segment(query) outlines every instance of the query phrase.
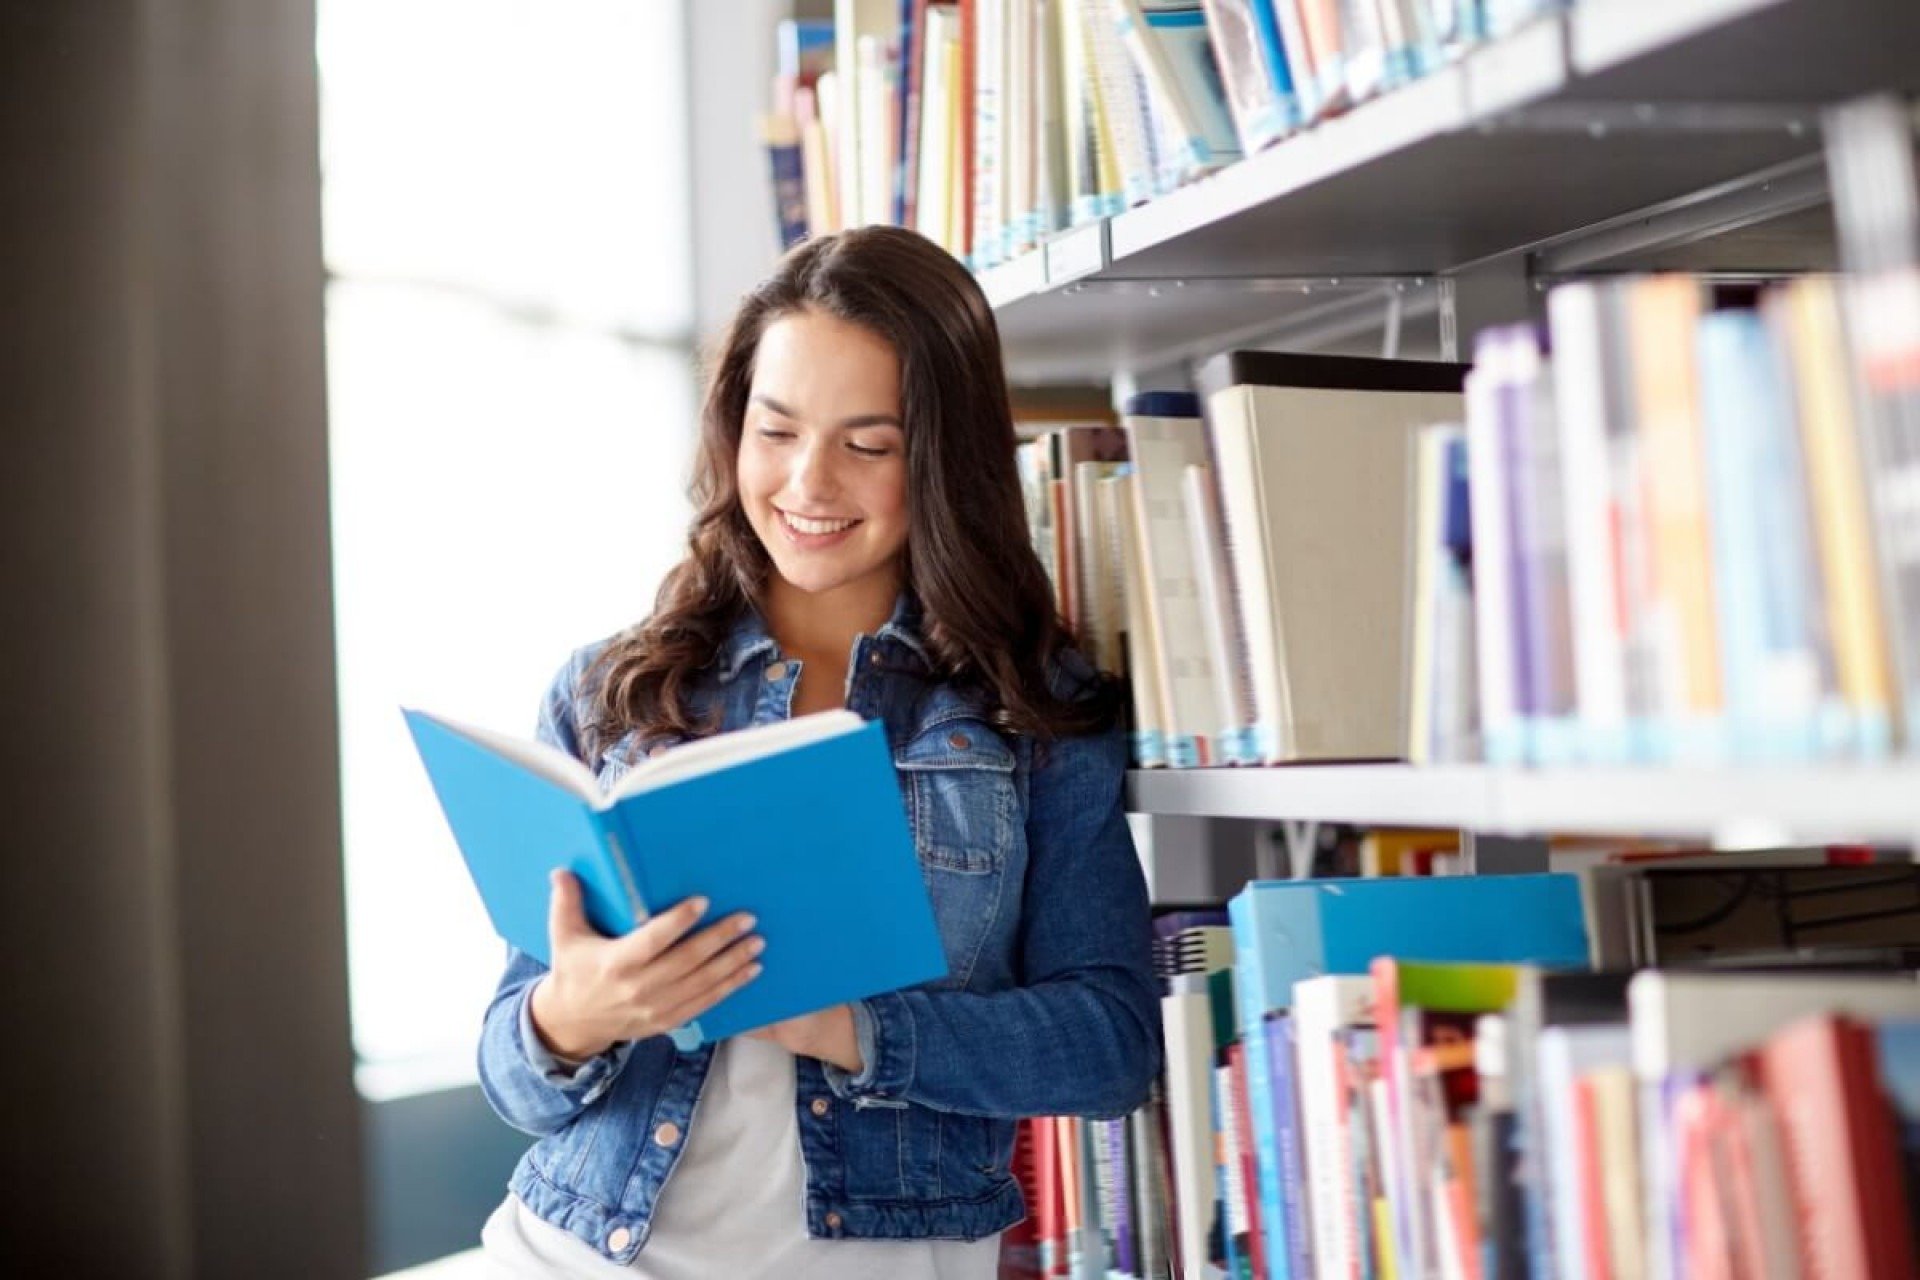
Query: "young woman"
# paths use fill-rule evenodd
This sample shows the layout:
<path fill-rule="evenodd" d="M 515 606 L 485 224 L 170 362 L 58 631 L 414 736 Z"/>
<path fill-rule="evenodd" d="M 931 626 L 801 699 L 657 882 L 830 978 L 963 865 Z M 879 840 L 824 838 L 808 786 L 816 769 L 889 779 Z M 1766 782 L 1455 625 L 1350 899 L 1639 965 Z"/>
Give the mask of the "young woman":
<path fill-rule="evenodd" d="M 1010 1166 L 1016 1116 L 1124 1114 L 1142 1103 L 1161 1061 L 1145 887 L 1123 815 L 1118 690 L 1071 651 L 1025 525 L 997 328 L 983 294 L 955 260 L 913 233 L 876 227 L 807 242 L 745 300 L 720 350 L 703 411 L 689 548 L 642 625 L 573 655 L 546 697 L 539 732 L 613 781 L 644 755 L 689 738 L 839 706 L 885 723 L 950 970 L 946 980 L 822 1011 L 683 1054 L 665 1034 L 782 958 L 760 954 L 751 919 L 704 920 L 705 902 L 685 901 L 617 940 L 600 937 L 584 922 L 576 883 L 557 877 L 551 902 L 552 970 L 515 951 L 486 1016 L 479 1057 L 485 1093 L 504 1120 L 537 1137 L 483 1235 L 489 1257 L 510 1275 L 832 1278 L 845 1280 L 972 1280 L 995 1275 L 998 1234 L 1024 1214 Z"/>

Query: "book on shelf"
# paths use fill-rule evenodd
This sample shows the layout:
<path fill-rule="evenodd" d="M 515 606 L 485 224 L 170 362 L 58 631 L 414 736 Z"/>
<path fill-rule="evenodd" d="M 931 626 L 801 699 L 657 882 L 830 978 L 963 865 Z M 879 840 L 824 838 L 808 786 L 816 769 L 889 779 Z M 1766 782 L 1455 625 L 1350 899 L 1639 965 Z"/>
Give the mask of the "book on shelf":
<path fill-rule="evenodd" d="M 409 709 L 404 716 L 463 858 L 495 929 L 504 940 L 544 963 L 551 963 L 547 925 L 550 873 L 563 869 L 578 878 L 587 920 L 604 935 L 618 937 L 690 896 L 709 899 L 708 920 L 751 911 L 769 950 L 763 972 L 674 1035 L 683 1046 L 717 1040 L 785 1018 L 945 976 L 945 958 L 903 810 L 883 726 L 840 710 L 689 742 L 639 764 L 604 794 L 588 768 L 556 748 Z M 838 801 L 824 809 L 815 801 L 825 785 Z"/>
<path fill-rule="evenodd" d="M 1826 151 L 1839 244 L 1852 357 L 1850 375 L 1857 394 L 1858 444 L 1866 465 L 1868 504 L 1874 515 L 1880 587 L 1897 714 L 1909 750 L 1920 740 L 1920 159 L 1916 158 L 1915 105 L 1898 97 L 1880 96 L 1830 109 L 1825 119 Z"/>
<path fill-rule="evenodd" d="M 1173 768 L 1207 766 L 1218 760 L 1219 704 L 1198 574 L 1213 570 L 1213 563 L 1196 564 L 1190 539 L 1185 486 L 1185 469 L 1206 463 L 1207 447 L 1198 398 L 1188 393 L 1148 392 L 1128 398 L 1122 420 L 1131 461 L 1133 516 L 1140 534 L 1146 646 L 1159 666 L 1151 688 L 1161 697 L 1157 718 L 1164 726 L 1166 759 Z"/>
<path fill-rule="evenodd" d="M 1210 360 L 1199 375 L 1240 619 L 1255 717 L 1253 736 L 1262 762 L 1400 757 L 1407 743 L 1405 692 L 1413 443 L 1424 426 L 1461 419 L 1463 365 L 1236 351 Z"/>

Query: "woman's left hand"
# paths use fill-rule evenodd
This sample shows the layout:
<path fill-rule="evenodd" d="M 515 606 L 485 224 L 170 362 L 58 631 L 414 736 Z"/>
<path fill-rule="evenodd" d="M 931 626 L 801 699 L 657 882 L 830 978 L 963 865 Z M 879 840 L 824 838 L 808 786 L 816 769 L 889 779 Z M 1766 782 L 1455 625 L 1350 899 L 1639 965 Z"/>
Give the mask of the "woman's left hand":
<path fill-rule="evenodd" d="M 812 1057 L 839 1067 L 853 1075 L 858 1075 L 864 1065 L 859 1049 L 851 1007 L 844 1004 L 768 1025 L 746 1034 L 752 1037 L 776 1043 L 795 1055 Z"/>

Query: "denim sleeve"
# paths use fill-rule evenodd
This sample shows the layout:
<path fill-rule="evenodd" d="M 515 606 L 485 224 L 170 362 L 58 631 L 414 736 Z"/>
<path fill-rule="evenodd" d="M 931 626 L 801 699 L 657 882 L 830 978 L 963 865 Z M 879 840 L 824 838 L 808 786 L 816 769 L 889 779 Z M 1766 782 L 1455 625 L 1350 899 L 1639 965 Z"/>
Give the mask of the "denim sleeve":
<path fill-rule="evenodd" d="M 1162 1060 L 1158 993 L 1152 977 L 1148 894 L 1124 814 L 1125 741 L 1116 732 L 1049 743 L 1029 786 L 1028 861 L 1020 936 L 1022 986 L 997 993 L 913 990 L 883 994 L 852 1006 L 864 1064 L 858 1077 L 828 1067 L 829 1088 L 861 1106 L 907 1101 L 939 1110 L 1000 1117 L 1043 1115 L 1122 1116 L 1144 1103 Z"/>
<path fill-rule="evenodd" d="M 625 1065 L 633 1046 L 622 1043 L 576 1067 L 563 1064 L 547 1051 L 533 1031 L 529 1008 L 532 988 L 548 970 L 538 959 L 509 947 L 507 966 L 484 1017 L 478 1052 L 478 1070 L 483 1093 L 502 1120 L 520 1130 L 539 1137 L 557 1131 L 606 1092 Z M 580 758 L 576 695 L 580 677 L 593 658 L 592 648 L 580 650 L 557 675 L 543 701 L 535 737 Z"/>

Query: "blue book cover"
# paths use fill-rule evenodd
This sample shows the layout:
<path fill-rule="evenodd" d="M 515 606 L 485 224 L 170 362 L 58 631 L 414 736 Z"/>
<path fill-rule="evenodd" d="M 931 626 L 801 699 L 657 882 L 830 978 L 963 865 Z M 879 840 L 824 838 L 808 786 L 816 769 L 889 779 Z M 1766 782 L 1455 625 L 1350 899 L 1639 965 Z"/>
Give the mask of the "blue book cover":
<path fill-rule="evenodd" d="M 1586 968 L 1590 956 L 1577 876 L 1550 873 L 1522 875 L 1253 881 L 1228 904 L 1235 923 L 1236 981 L 1253 989 L 1246 999 L 1260 1002 L 1261 1012 L 1289 1007 L 1294 982 L 1330 974 L 1365 975 L 1378 955 L 1438 962 L 1534 963 L 1546 968 Z"/>
<path fill-rule="evenodd" d="M 588 768 L 556 748 L 406 710 L 404 717 L 495 930 L 510 944 L 549 964 L 547 917 L 550 871 L 563 868 L 578 877 L 588 920 L 607 936 L 619 936 L 692 895 L 708 897 L 707 923 L 741 910 L 752 913 L 766 945 L 761 975 L 718 1003 L 675 1037 L 682 1049 L 840 1003 L 937 979 L 948 969 L 906 818 L 883 726 L 841 710 L 700 740 L 644 762 L 604 795 Z"/>

